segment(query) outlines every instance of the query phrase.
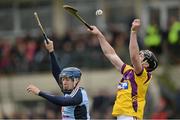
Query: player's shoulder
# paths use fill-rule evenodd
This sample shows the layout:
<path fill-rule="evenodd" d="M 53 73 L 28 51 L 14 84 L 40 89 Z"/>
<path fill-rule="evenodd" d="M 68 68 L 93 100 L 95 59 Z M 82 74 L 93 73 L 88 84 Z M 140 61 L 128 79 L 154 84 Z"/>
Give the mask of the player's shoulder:
<path fill-rule="evenodd" d="M 121 69 L 121 73 L 124 74 L 129 71 L 134 69 L 131 65 L 125 64 L 124 63 Z"/>
<path fill-rule="evenodd" d="M 81 92 L 86 92 L 85 88 L 83 87 L 79 87 L 77 88 L 77 92 L 83 93 Z"/>
<path fill-rule="evenodd" d="M 86 88 L 80 87 L 79 88 L 80 92 L 83 94 L 87 94 L 86 90 L 84 89 Z"/>
<path fill-rule="evenodd" d="M 79 87 L 79 89 L 84 90 L 86 89 L 83 87 Z"/>
<path fill-rule="evenodd" d="M 87 92 L 86 91 L 84 87 L 79 87 L 79 91 L 83 92 Z"/>

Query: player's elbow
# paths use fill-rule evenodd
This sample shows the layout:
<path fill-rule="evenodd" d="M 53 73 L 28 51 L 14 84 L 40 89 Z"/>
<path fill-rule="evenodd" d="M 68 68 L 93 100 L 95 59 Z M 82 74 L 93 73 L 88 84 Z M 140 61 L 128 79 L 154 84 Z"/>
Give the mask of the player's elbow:
<path fill-rule="evenodd" d="M 106 58 L 108 58 L 110 61 L 112 59 L 114 54 L 108 53 L 109 54 L 105 54 Z"/>
<path fill-rule="evenodd" d="M 108 50 L 104 51 L 104 55 L 107 57 L 113 56 L 117 54 L 115 52 L 112 48 L 111 50 Z"/>

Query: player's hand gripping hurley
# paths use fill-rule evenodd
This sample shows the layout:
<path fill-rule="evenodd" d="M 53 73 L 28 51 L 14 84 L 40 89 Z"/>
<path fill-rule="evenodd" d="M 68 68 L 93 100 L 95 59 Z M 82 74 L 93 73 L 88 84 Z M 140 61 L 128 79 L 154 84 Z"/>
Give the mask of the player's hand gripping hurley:
<path fill-rule="evenodd" d="M 46 40 L 46 43 L 48 43 L 48 38 L 43 28 L 39 18 L 37 12 L 34 12 L 34 15 L 38 23 L 38 25 L 40 29 L 41 30 L 45 40 Z"/>
<path fill-rule="evenodd" d="M 78 10 L 74 8 L 73 7 L 68 5 L 65 5 L 62 7 L 72 15 L 74 16 L 88 28 L 91 30 L 93 30 L 87 22 L 78 14 Z"/>

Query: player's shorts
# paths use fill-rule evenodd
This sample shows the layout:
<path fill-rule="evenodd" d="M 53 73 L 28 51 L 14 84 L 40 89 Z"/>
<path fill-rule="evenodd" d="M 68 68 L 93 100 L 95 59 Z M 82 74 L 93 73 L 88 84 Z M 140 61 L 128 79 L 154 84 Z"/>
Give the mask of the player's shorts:
<path fill-rule="evenodd" d="M 132 116 L 120 115 L 121 116 L 117 116 L 117 120 L 137 120 L 137 118 Z"/>

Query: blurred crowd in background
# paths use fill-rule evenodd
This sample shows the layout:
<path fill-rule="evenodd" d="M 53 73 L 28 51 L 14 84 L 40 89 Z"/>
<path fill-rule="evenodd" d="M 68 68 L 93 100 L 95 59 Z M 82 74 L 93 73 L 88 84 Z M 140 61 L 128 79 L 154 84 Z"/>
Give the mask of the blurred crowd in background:
<path fill-rule="evenodd" d="M 0 52 L 1 59 L 0 60 L 1 73 L 10 73 L 15 74 L 19 73 L 40 72 L 50 70 L 49 67 L 49 58 L 48 54 L 50 54 L 45 50 L 44 45 L 44 40 L 42 36 L 39 36 L 35 38 L 31 36 L 28 35 L 24 37 L 18 37 L 16 38 L 14 43 L 11 43 L 6 40 L 1 39 L 0 44 L 1 47 Z M 65 36 L 61 38 L 58 38 L 54 35 L 50 36 L 49 39 L 53 40 L 55 47 L 56 53 L 59 58 L 60 62 L 59 62 L 61 66 L 65 67 L 66 66 L 74 66 L 74 65 L 81 68 L 85 68 L 89 69 L 94 68 L 109 68 L 110 66 L 105 58 L 102 52 L 97 39 L 96 36 L 92 36 L 91 34 L 86 33 L 82 33 L 76 34 L 71 30 L 72 31 L 67 31 Z M 124 52 L 123 48 L 127 48 L 128 43 L 128 39 L 127 34 L 120 31 L 114 30 L 110 30 L 109 34 L 107 35 L 107 39 L 111 44 L 117 51 L 118 53 L 123 54 L 125 55 L 120 55 L 126 57 L 127 50 Z"/>
<path fill-rule="evenodd" d="M 179 8 L 174 10 L 179 12 L 173 14 L 167 17 L 167 29 L 162 28 L 159 17 L 160 12 L 155 9 L 151 10 L 149 6 L 151 13 L 149 21 L 145 28 L 142 28 L 138 35 L 138 40 L 140 49 L 150 49 L 155 53 L 159 61 L 159 68 L 161 68 L 163 72 L 159 75 L 157 71 L 154 75 L 158 82 L 159 88 L 161 93 L 160 100 L 156 106 L 152 106 L 152 94 L 148 94 L 147 99 L 147 104 L 145 112 L 145 118 L 157 119 L 180 118 L 180 89 L 175 87 L 176 83 L 171 80 L 172 79 L 171 68 L 179 67 L 180 63 L 180 20 Z M 50 67 L 49 54 L 44 46 L 44 38 L 40 33 L 35 35 L 36 36 L 27 33 L 22 35 L 14 37 L 0 37 L 0 76 L 40 73 L 44 72 L 45 73 L 50 72 Z M 87 70 L 101 70 L 114 68 L 105 57 L 102 52 L 96 37 L 88 33 L 86 29 L 83 26 L 83 32 L 75 27 L 72 27 L 74 23 L 70 18 L 69 20 L 71 28 L 67 29 L 64 35 L 60 36 L 55 33 L 48 34 L 49 38 L 54 42 L 55 52 L 60 62 L 59 63 L 62 67 L 75 66 Z M 111 14 L 107 15 L 106 22 L 108 23 L 106 29 L 102 29 L 102 31 L 106 37 L 107 41 L 111 44 L 117 53 L 125 62 L 130 64 L 128 47 L 129 45 L 129 38 L 131 23 L 135 15 L 132 7 L 134 2 L 127 2 L 126 7 L 122 8 L 123 4 L 115 4 L 124 1 L 117 0 L 111 1 L 110 2 L 114 2 L 112 9 L 110 4 L 107 8 Z M 39 101 L 32 101 L 16 102 L 15 104 L 19 106 L 18 111 L 10 115 L 5 114 L 1 109 L 0 118 L 4 119 L 8 118 L 25 119 L 32 119 L 36 118 L 45 119 L 56 119 L 60 118 L 60 107 L 55 106 L 44 100 Z M 108 94 L 104 91 L 100 91 L 98 95 L 94 96 L 91 96 L 90 100 L 92 104 L 90 110 L 91 118 L 112 119 L 111 113 L 113 103 L 114 105 L 115 94 Z M 14 16 L 16 16 L 18 7 L 24 17 L 21 18 L 25 25 L 21 27 L 31 27 L 31 25 L 25 22 L 33 23 L 26 20 L 30 17 L 27 13 L 32 9 L 33 1 L 31 5 L 23 4 L 17 7 L 16 4 L 12 7 L 14 11 Z M 49 1 L 45 0 L 49 2 L 42 2 L 39 6 L 34 3 L 34 8 L 41 6 L 42 12 L 44 14 L 49 13 L 45 16 L 47 19 L 46 23 L 50 22 L 51 17 L 48 16 L 50 12 Z M 115 10 L 119 10 L 121 8 L 120 14 L 125 15 L 123 12 L 126 12 L 129 19 L 119 16 L 114 13 Z M 92 22 L 95 21 L 89 11 L 90 8 L 85 8 L 89 14 L 84 13 L 87 19 L 91 18 Z M 86 0 L 90 3 L 93 2 L 92 9 L 96 9 L 96 0 Z M 0 13 L 1 20 L 5 19 L 4 22 L 11 20 L 1 16 L 5 15 L 9 16 L 12 14 L 2 14 Z M 8 29 L 13 26 L 10 24 L 4 24 Z M 176 81 L 177 83 L 179 78 L 179 73 L 176 73 Z M 17 17 L 14 17 L 13 22 L 18 23 Z M 161 9 L 162 14 L 164 9 L 162 4 Z M 75 24 L 77 27 L 78 22 L 76 20 Z M 83 0 L 79 0 L 83 5 Z M 117 21 L 122 23 L 117 25 Z M 74 2 L 75 5 L 81 5 Z M 16 29 L 20 28 L 15 25 Z M 136 2 L 136 7 L 139 7 Z M 9 6 L 6 6 L 8 9 L 9 12 Z M 111 4 L 107 1 L 105 3 Z M 47 7 L 49 9 L 43 9 Z M 101 3 L 99 3 L 100 7 Z"/>
<path fill-rule="evenodd" d="M 42 36 L 33 37 L 29 35 L 24 36 L 26 37 L 17 37 L 14 42 L 10 42 L 11 40 L 0 38 L 0 73 L 13 74 L 35 72 L 37 71 L 40 72 L 49 70 L 49 59 L 48 52 L 44 48 L 44 40 Z M 108 68 L 112 66 L 107 61 L 103 55 L 96 37 L 92 35 L 87 32 L 83 33 L 78 33 L 72 30 L 68 30 L 63 37 L 59 38 L 54 34 L 48 38 L 54 41 L 57 56 L 59 57 L 60 63 L 63 67 L 76 65 L 77 67 L 90 69 L 93 68 Z M 169 29 L 166 31 L 162 31 L 154 20 L 146 29 L 144 38 L 139 37 L 139 44 L 141 49 L 149 49 L 153 51 L 159 58 L 160 63 L 162 61 L 160 57 L 166 54 L 166 58 L 170 64 L 180 64 L 180 56 L 177 51 L 180 51 L 180 23 L 174 15 L 169 21 Z M 118 27 L 110 26 L 104 33 L 109 43 L 111 44 L 118 54 L 120 56 L 126 61 L 129 61 L 128 58 L 129 31 L 124 32 L 119 30 Z"/>

